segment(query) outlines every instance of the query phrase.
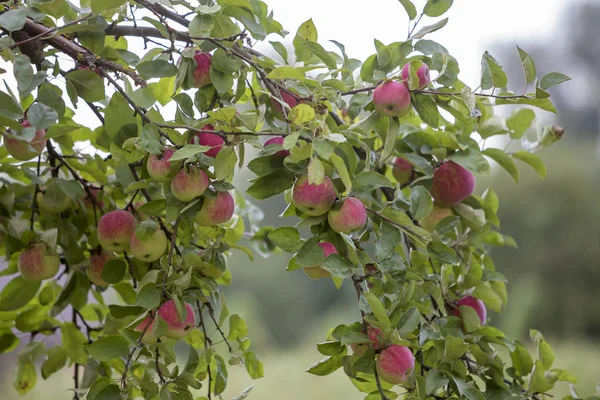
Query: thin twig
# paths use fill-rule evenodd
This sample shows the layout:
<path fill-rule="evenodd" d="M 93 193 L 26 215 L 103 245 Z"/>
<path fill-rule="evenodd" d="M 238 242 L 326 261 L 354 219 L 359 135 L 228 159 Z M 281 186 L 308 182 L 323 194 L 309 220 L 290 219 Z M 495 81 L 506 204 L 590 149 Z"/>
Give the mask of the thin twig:
<path fill-rule="evenodd" d="M 385 394 L 385 392 L 381 384 L 376 365 L 374 365 L 374 373 L 376 384 L 381 396 L 381 400 L 390 400 Z"/>
<path fill-rule="evenodd" d="M 167 268 L 163 277 L 161 285 L 162 287 L 162 298 L 165 299 L 167 298 L 166 282 L 170 271 L 172 267 L 172 263 L 174 251 L 176 247 L 176 243 L 177 233 L 180 221 L 181 216 L 178 217 L 175 222 L 173 229 L 168 257 Z"/>
<path fill-rule="evenodd" d="M 228 348 L 229 352 L 233 351 L 232 347 L 227 338 L 225 334 L 222 330 L 215 318 L 214 311 L 211 304 L 207 303 L 206 305 L 208 309 L 209 313 L 209 315 L 214 323 L 216 328 L 221 335 L 225 342 Z"/>
<path fill-rule="evenodd" d="M 202 312 L 202 308 L 199 300 L 196 300 L 196 305 L 198 309 L 199 317 L 200 322 L 199 323 L 202 328 L 204 337 L 204 345 L 205 349 L 208 349 L 208 345 L 212 343 L 208 337 L 204 321 Z M 210 363 L 211 362 L 207 361 L 208 384 L 208 392 L 207 394 L 208 400 L 211 400 L 211 390 L 212 376 L 210 367 Z"/>
<path fill-rule="evenodd" d="M 157 373 L 159 377 L 159 381 L 161 385 L 163 385 L 167 382 L 166 381 L 160 369 L 160 361 L 159 363 L 160 352 L 158 347 L 156 347 L 155 352 L 155 365 Z"/>
<path fill-rule="evenodd" d="M 30 228 L 30 230 L 34 231 L 35 216 L 37 209 L 37 194 L 39 190 L 39 184 L 36 183 L 34 190 L 31 209 Z M 40 177 L 41 155 L 39 155 L 38 158 L 37 165 L 36 174 L 38 178 Z"/>
<path fill-rule="evenodd" d="M 155 317 L 155 313 L 150 312 L 150 318 L 142 331 L 140 336 L 135 346 L 132 348 L 127 357 L 123 373 L 121 377 L 121 386 L 124 391 L 127 386 L 127 377 L 128 373 L 135 351 L 143 346 L 143 339 L 146 333 L 152 324 Z"/>

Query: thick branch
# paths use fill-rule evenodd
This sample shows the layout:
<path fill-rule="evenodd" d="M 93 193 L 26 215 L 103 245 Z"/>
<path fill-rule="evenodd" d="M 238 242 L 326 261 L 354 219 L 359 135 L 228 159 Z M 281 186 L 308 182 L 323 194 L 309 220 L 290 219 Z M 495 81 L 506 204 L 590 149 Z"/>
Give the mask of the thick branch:
<path fill-rule="evenodd" d="M 125 67 L 115 62 L 107 60 L 97 56 L 78 44 L 61 35 L 57 35 L 46 40 L 47 43 L 56 49 L 64 53 L 79 63 L 95 69 L 99 67 L 112 71 L 124 74 L 132 78 L 136 85 L 142 86 L 146 86 L 146 81 L 136 73 L 133 69 Z M 33 36 L 48 34 L 48 27 L 28 19 L 27 19 L 23 28 L 29 34 Z"/>

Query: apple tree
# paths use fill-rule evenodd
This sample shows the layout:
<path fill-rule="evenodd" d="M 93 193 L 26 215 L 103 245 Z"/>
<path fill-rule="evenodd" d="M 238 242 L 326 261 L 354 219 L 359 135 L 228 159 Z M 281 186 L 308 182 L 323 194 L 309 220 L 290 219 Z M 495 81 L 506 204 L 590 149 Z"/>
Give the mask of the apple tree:
<path fill-rule="evenodd" d="M 24 394 L 65 367 L 73 371 L 73 397 L 90 399 L 221 399 L 230 368 L 245 368 L 252 379 L 263 377 L 263 365 L 252 348 L 243 317 L 228 310 L 221 288 L 233 279 L 226 263 L 232 252 L 263 255 L 282 250 L 292 255 L 286 269 L 298 279 L 330 279 L 334 289 L 348 284 L 356 290 L 356 323 L 332 327 L 316 346 L 324 358 L 308 367 L 308 373 L 323 376 L 340 369 L 367 399 L 543 399 L 558 381 L 576 382 L 571 373 L 553 366 L 554 352 L 539 331 L 531 330 L 533 345 L 512 340 L 488 323 L 487 309 L 501 312 L 507 301 L 506 281 L 489 254 L 494 246 L 515 246 L 514 240 L 499 231 L 498 198 L 491 187 L 475 191 L 476 177 L 489 174 L 491 159 L 518 182 L 521 165 L 533 168 L 543 179 L 547 171 L 536 153 L 560 139 L 563 128 L 536 124 L 535 108 L 556 113 L 547 89 L 570 78 L 556 72 L 538 78 L 533 59 L 519 47 L 514 55 L 522 61 L 527 87 L 512 87 L 497 60 L 487 52 L 482 56 L 480 85 L 473 90 L 459 79 L 459 63 L 444 46 L 427 37 L 445 26 L 452 1 L 390 2 L 388 11 L 408 14 L 408 36 L 390 44 L 374 40 L 374 54 L 363 61 L 351 57 L 341 42 L 319 43 L 317 27 L 308 19 L 293 35 L 293 50 L 278 40 L 288 34 L 262 0 L 164 0 L 82 0 L 80 6 L 61 0 L 3 1 L 0 13 L 0 54 L 13 71 L 1 71 L 6 83 L 0 91 L 0 124 L 2 128 L 0 207 L 1 249 L 7 260 L 0 297 L 0 352 L 19 351 L 13 374 L 14 391 Z M 256 200 L 282 195 L 289 206 L 279 211 L 283 227 L 262 226 Z M 255 176 L 245 192 L 233 186 L 240 171 Z M 277 56 L 269 57 L 255 50 L 253 44 L 268 40 Z M 495 114 L 496 107 L 514 106 L 508 118 Z M 44 339 L 52 334 L 61 339 L 52 345 Z M 429 26 L 419 24 L 425 15 L 435 22 Z M 185 348 L 185 356 L 173 350 L 176 343 Z"/>

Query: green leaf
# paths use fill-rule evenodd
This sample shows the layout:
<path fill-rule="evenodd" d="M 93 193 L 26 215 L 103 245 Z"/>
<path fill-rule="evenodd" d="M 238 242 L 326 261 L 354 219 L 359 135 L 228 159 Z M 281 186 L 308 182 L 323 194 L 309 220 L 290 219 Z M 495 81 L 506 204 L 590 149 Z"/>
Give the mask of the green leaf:
<path fill-rule="evenodd" d="M 426 382 L 426 394 L 432 394 L 441 388 L 448 384 L 449 380 L 445 375 L 436 370 L 430 370 L 427 375 Z"/>
<path fill-rule="evenodd" d="M 546 376 L 546 370 L 543 365 L 541 361 L 536 361 L 530 378 L 528 392 L 533 393 L 542 393 L 546 392 L 550 390 L 554 387 L 554 383 L 549 381 Z"/>
<path fill-rule="evenodd" d="M 170 161 L 175 161 L 184 160 L 193 157 L 198 154 L 206 151 L 211 149 L 211 146 L 206 146 L 193 144 L 189 144 L 179 149 L 171 156 Z"/>
<path fill-rule="evenodd" d="M 437 128 L 439 125 L 440 114 L 436 104 L 431 97 L 432 96 L 417 94 L 412 96 L 413 100 L 414 100 L 412 104 L 419 115 L 421 117 L 422 121 L 434 128 Z"/>
<path fill-rule="evenodd" d="M 91 0 L 91 8 L 94 13 L 99 14 L 106 10 L 117 8 L 121 6 L 126 3 L 126 0 Z"/>
<path fill-rule="evenodd" d="M 156 78 L 171 77 L 176 75 L 178 69 L 175 65 L 163 59 L 156 59 L 158 60 L 146 61 L 139 63 L 136 68 L 140 75 L 145 79 Z"/>
<path fill-rule="evenodd" d="M 14 387 L 18 394 L 22 396 L 26 394 L 34 388 L 36 384 L 37 380 L 37 376 L 34 363 L 28 360 L 22 362 L 19 358 L 16 367 L 13 371 L 12 382 Z"/>
<path fill-rule="evenodd" d="M 302 44 L 314 54 L 328 67 L 333 70 L 337 68 L 336 62 L 330 54 L 318 43 L 310 41 L 306 41 Z"/>
<path fill-rule="evenodd" d="M 479 152 L 471 149 L 467 149 L 466 151 L 457 152 L 448 157 L 453 161 L 474 173 L 486 176 L 489 176 L 490 170 L 490 166 L 488 162 L 483 155 Z"/>
<path fill-rule="evenodd" d="M 506 120 L 507 127 L 510 129 L 510 137 L 513 139 L 519 139 L 523 137 L 525 133 L 531 126 L 536 116 L 534 110 L 524 108 L 514 111 Z"/>
<path fill-rule="evenodd" d="M 517 46 L 518 51 L 521 61 L 525 75 L 526 81 L 528 84 L 534 81 L 536 74 L 536 69 L 535 64 L 533 60 L 529 55 L 529 54 Z"/>
<path fill-rule="evenodd" d="M 167 203 L 165 199 L 156 199 L 141 205 L 136 209 L 141 213 L 148 216 L 156 216 L 161 214 L 166 208 Z"/>
<path fill-rule="evenodd" d="M 449 335 L 444 342 L 445 346 L 444 351 L 444 358 L 450 360 L 459 358 L 463 356 L 470 346 L 466 343 L 464 343 L 462 339 Z"/>
<path fill-rule="evenodd" d="M 233 147 L 223 147 L 219 152 L 215 158 L 215 162 L 214 169 L 217 180 L 224 180 L 232 176 L 234 172 L 237 161 L 238 161 L 236 153 Z"/>
<path fill-rule="evenodd" d="M 226 38 L 236 34 L 240 32 L 239 28 L 231 19 L 231 18 L 223 14 L 218 13 L 212 15 L 214 26 L 211 32 L 211 36 L 215 38 Z"/>
<path fill-rule="evenodd" d="M 188 28 L 189 30 L 189 35 L 192 37 L 206 37 L 210 36 L 211 32 L 215 26 L 213 19 L 210 15 L 195 15 L 193 19 L 191 20 Z"/>
<path fill-rule="evenodd" d="M 85 348 L 88 342 L 84 335 L 82 334 L 72 322 L 68 322 L 61 325 L 61 342 L 68 358 L 77 363 L 82 365 L 86 365 L 88 361 L 88 356 L 85 350 Z"/>
<path fill-rule="evenodd" d="M 408 16 L 411 21 L 415 19 L 417 15 L 416 7 L 414 5 L 411 0 L 399 0 L 399 1 L 404 8 Z"/>
<path fill-rule="evenodd" d="M 292 187 L 293 183 L 292 177 L 283 171 L 277 171 L 255 180 L 251 186 L 247 189 L 246 193 L 251 196 L 257 199 L 265 199 L 284 192 L 286 190 Z"/>
<path fill-rule="evenodd" d="M 91 344 L 87 348 L 88 353 L 95 359 L 99 361 L 109 361 L 112 359 L 116 359 L 127 356 L 129 352 L 128 341 L 123 336 L 117 335 L 111 335 L 107 336 L 104 336 L 98 339 Z"/>
<path fill-rule="evenodd" d="M 246 323 L 242 320 L 240 316 L 236 314 L 232 314 L 229 319 L 229 329 L 228 340 L 233 340 L 244 339 L 248 333 L 248 329 Z"/>
<path fill-rule="evenodd" d="M 398 332 L 400 336 L 406 335 L 414 331 L 418 326 L 421 319 L 421 314 L 415 306 L 412 306 L 403 314 L 399 321 L 397 325 Z"/>
<path fill-rule="evenodd" d="M 10 32 L 21 30 L 24 26 L 27 18 L 27 12 L 25 8 L 17 8 L 9 11 L 0 15 L 0 27 L 1 27 Z"/>
<path fill-rule="evenodd" d="M 325 376 L 330 374 L 334 372 L 342 366 L 343 355 L 336 355 L 334 356 L 327 357 L 311 365 L 307 371 L 308 373 L 319 376 Z"/>
<path fill-rule="evenodd" d="M 58 117 L 58 113 L 52 108 L 40 103 L 34 103 L 28 110 L 27 116 L 29 121 L 34 128 L 39 129 L 47 129 L 51 126 L 55 124 Z"/>
<path fill-rule="evenodd" d="M 410 209 L 413 219 L 420 220 L 428 216 L 431 212 L 433 208 L 433 201 L 431 196 L 429 192 L 422 186 L 417 186 L 411 193 L 410 197 L 410 201 L 411 207 Z"/>
<path fill-rule="evenodd" d="M 315 113 L 312 107 L 306 104 L 299 104 L 293 108 L 289 113 L 289 119 L 294 125 L 301 126 L 314 120 L 315 116 Z"/>
<path fill-rule="evenodd" d="M 443 18 L 445 19 L 441 20 L 434 24 L 426 26 L 420 29 L 416 34 L 412 35 L 409 39 L 420 39 L 427 35 L 428 34 L 434 32 L 443 28 L 448 22 L 448 18 Z"/>
<path fill-rule="evenodd" d="M 352 190 L 352 181 L 348 172 L 346 164 L 342 158 L 333 152 L 330 157 L 330 160 L 341 179 L 346 189 L 343 195 L 345 195 Z"/>
<path fill-rule="evenodd" d="M 519 171 L 517 167 L 512 158 L 503 151 L 499 149 L 493 148 L 488 148 L 483 151 L 483 154 L 489 157 L 498 163 L 501 167 L 505 169 L 514 180 L 515 182 L 519 183 Z"/>
<path fill-rule="evenodd" d="M 535 98 L 526 98 L 510 99 L 496 98 L 496 105 L 528 105 L 540 108 L 540 109 L 554 113 L 557 113 L 557 111 L 551 100 L 548 98 L 539 99 Z M 510 96 L 515 94 L 508 92 L 497 94 L 500 96 Z M 526 96 L 530 96 L 533 94 L 529 94 Z"/>
<path fill-rule="evenodd" d="M 514 370 L 517 376 L 525 376 L 529 374 L 532 370 L 534 365 L 534 361 L 524 345 L 517 341 L 515 343 L 515 349 L 511 353 L 511 358 Z"/>
<path fill-rule="evenodd" d="M 125 261 L 118 259 L 114 259 L 106 262 L 101 274 L 101 278 L 108 283 L 115 284 L 121 281 L 124 277 L 127 270 L 127 266 Z"/>
<path fill-rule="evenodd" d="M 342 278 L 348 278 L 352 276 L 356 271 L 356 266 L 349 260 L 345 257 L 343 257 L 338 254 L 331 254 L 326 258 L 321 267 L 323 269 L 330 272 L 332 276 L 336 276 Z"/>
<path fill-rule="evenodd" d="M 346 345 L 349 344 L 344 342 L 340 343 L 340 341 L 330 341 L 328 342 L 318 343 L 317 346 L 318 351 L 323 355 L 329 356 L 333 356 L 342 353 L 346 350 Z M 368 343 L 369 339 L 365 335 L 359 334 L 364 338 L 362 343 Z M 355 342 L 350 342 L 351 344 Z"/>
<path fill-rule="evenodd" d="M 247 371 L 249 375 L 252 379 L 259 379 L 264 377 L 264 370 L 262 362 L 257 358 L 255 353 L 251 352 L 245 352 L 244 355 L 245 366 Z"/>
<path fill-rule="evenodd" d="M 61 370 L 65 365 L 67 361 L 66 351 L 61 346 L 57 346 L 50 349 L 49 350 L 46 356 L 46 358 L 41 367 L 42 378 L 45 380 L 53 374 Z"/>
<path fill-rule="evenodd" d="M 523 162 L 529 165 L 540 177 L 543 181 L 546 177 L 547 173 L 546 167 L 541 159 L 536 155 L 522 150 L 514 152 L 513 157 L 518 159 Z"/>
<path fill-rule="evenodd" d="M 267 78 L 277 80 L 290 79 L 303 81 L 305 78 L 305 74 L 300 69 L 289 66 L 283 66 L 273 69 L 267 76 Z"/>
<path fill-rule="evenodd" d="M 154 282 L 150 282 L 143 286 L 139 291 L 137 295 L 135 304 L 144 308 L 148 309 L 157 308 L 160 304 L 161 296 L 161 292 L 156 283 Z"/>
<path fill-rule="evenodd" d="M 568 76 L 558 72 L 550 72 L 543 77 L 540 82 L 539 86 L 542 90 L 546 90 L 553 86 L 557 85 L 564 82 L 571 80 Z"/>
<path fill-rule="evenodd" d="M 138 136 L 139 130 L 138 120 L 141 118 L 135 114 L 123 96 L 119 92 L 115 92 L 110 101 L 108 107 L 105 108 L 105 130 L 111 141 L 118 146 L 122 146 L 127 139 Z M 88 71 L 80 71 L 83 72 L 92 72 Z M 105 97 L 102 94 L 102 99 Z"/>
<path fill-rule="evenodd" d="M 13 333 L 9 331 L 0 332 L 0 353 L 10 352 L 16 348 L 20 344 L 20 339 Z"/>
<path fill-rule="evenodd" d="M 375 316 L 379 321 L 387 326 L 391 326 L 391 322 L 387 314 L 386 310 L 384 306 L 377 296 L 370 292 L 367 292 L 363 294 L 365 298 L 368 302 Z"/>
<path fill-rule="evenodd" d="M 28 304 L 36 295 L 41 285 L 41 282 L 33 282 L 27 281 L 20 276 L 17 276 L 5 286 L 0 294 L 0 311 L 14 311 Z"/>
<path fill-rule="evenodd" d="M 490 308 L 496 312 L 500 313 L 502 308 L 502 301 L 500 298 L 490 287 L 483 283 L 480 283 L 476 285 L 475 289 L 472 294 L 477 298 L 483 301 L 486 306 Z"/>
<path fill-rule="evenodd" d="M 428 1 L 423 10 L 424 14 L 430 17 L 438 17 L 446 13 L 453 3 L 453 0 L 428 0 Z"/>
<path fill-rule="evenodd" d="M 277 246 L 283 250 L 288 252 L 293 253 L 299 250 L 303 243 L 301 239 L 300 240 L 300 235 L 297 229 L 292 227 L 280 227 L 268 233 L 268 238 Z"/>
<path fill-rule="evenodd" d="M 353 179 L 352 184 L 355 191 L 360 192 L 366 192 L 383 187 L 395 187 L 384 175 L 373 171 L 366 171 L 360 173 Z"/>
<path fill-rule="evenodd" d="M 77 95 L 86 101 L 91 102 L 101 101 L 105 99 L 104 80 L 94 72 L 90 70 L 75 70 L 70 72 L 65 76 L 68 83 L 72 84 L 76 91 Z"/>
<path fill-rule="evenodd" d="M 449 263 L 453 265 L 458 265 L 458 260 L 456 252 L 451 248 L 443 243 L 434 241 L 429 243 L 427 247 L 428 252 L 433 256 L 437 258 L 446 263 Z"/>
<path fill-rule="evenodd" d="M 544 340 L 538 341 L 537 347 L 538 357 L 541 362 L 546 369 L 550 369 L 552 367 L 554 360 L 554 353 L 552 347 Z"/>
<path fill-rule="evenodd" d="M 4 92 L 0 91 L 0 116 L 10 120 L 16 120 L 23 117 L 23 111 L 20 105 L 10 96 Z"/>
<path fill-rule="evenodd" d="M 494 87 L 499 88 L 503 88 L 508 84 L 508 80 L 506 74 L 499 63 L 491 54 L 486 51 L 482 58 L 481 64 L 482 70 L 481 83 L 481 87 L 484 91 L 490 89 Z"/>

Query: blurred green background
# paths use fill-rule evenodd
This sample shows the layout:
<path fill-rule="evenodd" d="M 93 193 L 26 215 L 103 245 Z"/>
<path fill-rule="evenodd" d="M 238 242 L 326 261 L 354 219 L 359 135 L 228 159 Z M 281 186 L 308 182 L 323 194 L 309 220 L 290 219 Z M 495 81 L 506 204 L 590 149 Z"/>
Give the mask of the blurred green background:
<path fill-rule="evenodd" d="M 600 128 L 600 81 L 594 77 L 600 62 L 600 50 L 597 39 L 600 34 L 600 3 L 558 0 L 564 7 L 558 20 L 567 40 L 555 40 L 556 33 L 549 32 L 543 40 L 522 38 L 517 41 L 533 55 L 541 74 L 551 71 L 561 71 L 577 78 L 557 89 L 555 101 L 567 133 L 560 143 L 540 154 L 548 168 L 548 179 L 542 183 L 525 165 L 521 167 L 521 181 L 517 186 L 503 170 L 495 169 L 491 178 L 478 178 L 478 192 L 492 185 L 500 198 L 501 230 L 515 238 L 520 248 L 493 250 L 496 268 L 509 279 L 509 304 L 501 315 L 491 315 L 492 321 L 510 336 L 529 344 L 529 327 L 541 330 L 555 349 L 557 367 L 568 369 L 579 378 L 578 390 L 585 395 L 595 394 L 600 375 L 600 275 Z M 254 349 L 265 365 L 265 378 L 252 382 L 242 368 L 231 368 L 228 387 L 223 398 L 233 398 L 249 385 L 256 385 L 250 399 L 363 399 L 364 395 L 355 390 L 341 371 L 322 379 L 302 372 L 321 357 L 314 347 L 332 326 L 357 320 L 358 316 L 354 291 L 347 281 L 338 292 L 331 281 L 312 281 L 300 271 L 286 272 L 287 254 L 277 254 L 267 259 L 257 255 L 253 264 L 242 254 L 237 252 L 228 260 L 234 279 L 226 294 L 229 309 L 247 320 Z M 63 400 L 72 397 L 66 390 L 73 385 L 71 374 L 67 371 L 39 384 L 25 399 Z M 503 63 L 515 88 L 522 77 L 511 40 L 480 44 L 488 49 Z M 10 382 L 14 355 L 3 355 L 0 364 L 0 399 L 13 400 L 19 399 Z M 268 210 L 264 225 L 281 225 L 277 215 L 286 207 L 282 198 L 255 203 L 264 210 Z M 569 393 L 568 385 L 562 383 L 553 392 L 556 398 Z M 241 176 L 237 187 L 244 189 L 250 176 Z M 272 1 L 275 5 L 276 16 L 281 15 L 283 2 Z M 552 116 L 543 116 L 543 122 L 553 122 Z M 516 6 L 518 2 L 508 0 L 506 7 Z M 541 6 L 544 1 L 529 0 Z"/>

